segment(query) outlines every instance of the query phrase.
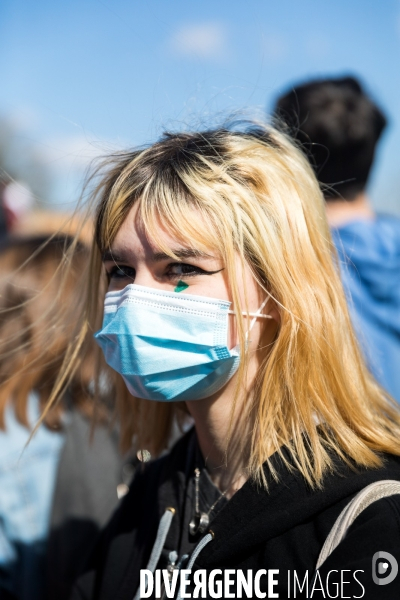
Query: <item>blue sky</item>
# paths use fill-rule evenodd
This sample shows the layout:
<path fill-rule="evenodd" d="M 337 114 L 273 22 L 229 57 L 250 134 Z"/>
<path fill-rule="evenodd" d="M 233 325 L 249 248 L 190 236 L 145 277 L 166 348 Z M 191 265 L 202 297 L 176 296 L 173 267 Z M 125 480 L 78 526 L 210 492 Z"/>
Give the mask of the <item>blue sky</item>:
<path fill-rule="evenodd" d="M 400 0 L 278 0 L 201 0 L 71 0 L 64 2 L 45 0 L 2 0 L 0 4 L 0 115 L 11 120 L 19 137 L 33 145 L 52 173 L 51 199 L 58 204 L 73 203 L 78 193 L 83 168 L 91 157 L 110 149 L 152 142 L 165 127 L 174 129 L 213 122 L 234 111 L 252 108 L 263 110 L 271 106 L 274 98 L 292 84 L 309 77 L 350 73 L 358 75 L 388 114 L 390 123 L 382 143 L 370 188 L 374 203 L 382 209 L 400 213 Z"/>

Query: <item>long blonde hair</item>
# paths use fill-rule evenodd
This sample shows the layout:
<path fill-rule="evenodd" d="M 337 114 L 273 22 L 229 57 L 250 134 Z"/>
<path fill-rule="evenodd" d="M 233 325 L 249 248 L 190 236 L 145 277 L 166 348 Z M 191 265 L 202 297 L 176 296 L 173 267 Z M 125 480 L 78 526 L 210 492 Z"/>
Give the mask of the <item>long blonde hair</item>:
<path fill-rule="evenodd" d="M 201 250 L 212 249 L 220 255 L 226 267 L 234 305 L 239 305 L 240 278 L 235 269 L 235 256 L 250 265 L 260 286 L 273 297 L 280 310 L 281 324 L 272 348 L 266 353 L 249 398 L 245 419 L 251 419 L 249 474 L 260 482 L 264 481 L 262 465 L 273 452 L 279 452 L 286 463 L 285 446 L 289 448 L 296 466 L 311 485 L 321 485 L 324 472 L 333 466 L 332 456 L 336 454 L 350 464 L 371 467 L 381 465 L 380 452 L 400 453 L 400 415 L 397 406 L 376 383 L 365 367 L 353 332 L 339 275 L 336 256 L 324 213 L 324 201 L 316 179 L 306 159 L 287 137 L 271 128 L 246 127 L 239 129 L 219 129 L 197 133 L 165 134 L 160 141 L 146 148 L 112 157 L 97 188 L 96 239 L 92 249 L 90 278 L 81 328 L 82 338 L 101 324 L 100 299 L 105 295 L 106 277 L 100 257 L 110 246 L 129 211 L 136 204 L 149 239 L 174 258 L 170 248 L 165 248 L 158 233 L 160 225 L 179 240 Z M 165 447 L 178 406 L 173 403 L 148 402 L 131 396 L 115 375 L 116 397 L 120 413 L 123 445 L 128 446 L 132 443 L 157 453 Z M 57 389 L 61 389 L 79 359 L 78 345 L 67 356 Z M 245 329 L 243 321 L 239 319 L 240 355 L 245 356 Z M 244 381 L 247 363 L 243 360 L 238 373 L 239 383 Z"/>
<path fill-rule="evenodd" d="M 38 394 L 41 408 L 47 404 L 62 364 L 65 351 L 72 340 L 71 336 L 80 304 L 81 278 L 89 258 L 89 249 L 81 243 L 77 244 L 73 237 L 60 233 L 51 235 L 40 235 L 22 236 L 6 239 L 0 246 L 0 430 L 5 427 L 4 414 L 7 404 L 12 403 L 17 418 L 23 425 L 28 426 L 27 406 L 29 394 L 34 391 Z M 92 414 L 94 405 L 90 387 L 95 373 L 92 341 L 87 339 L 85 355 L 70 378 L 68 389 L 68 403 L 88 415 Z M 57 429 L 61 426 L 60 416 L 67 406 L 60 402 L 47 412 L 44 421 L 49 427 Z M 74 253 L 68 253 L 73 246 Z"/>

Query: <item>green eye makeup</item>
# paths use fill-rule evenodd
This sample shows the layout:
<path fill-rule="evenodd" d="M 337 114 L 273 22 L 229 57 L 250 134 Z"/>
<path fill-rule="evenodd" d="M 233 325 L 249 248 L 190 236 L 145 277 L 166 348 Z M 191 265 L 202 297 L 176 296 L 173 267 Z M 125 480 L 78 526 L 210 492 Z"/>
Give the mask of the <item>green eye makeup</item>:
<path fill-rule="evenodd" d="M 174 289 L 174 292 L 178 292 L 177 293 L 181 292 L 185 290 L 189 287 L 189 285 L 181 280 L 180 279 L 177 283 L 177 285 Z"/>

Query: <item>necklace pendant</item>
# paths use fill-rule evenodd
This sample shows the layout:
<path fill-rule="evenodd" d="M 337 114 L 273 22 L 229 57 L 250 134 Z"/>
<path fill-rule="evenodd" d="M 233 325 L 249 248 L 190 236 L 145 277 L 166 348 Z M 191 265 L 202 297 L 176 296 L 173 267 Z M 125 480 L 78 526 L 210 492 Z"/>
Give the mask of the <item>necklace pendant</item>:
<path fill-rule="evenodd" d="M 207 529 L 209 525 L 210 521 L 209 519 L 209 515 L 203 512 L 197 514 L 192 518 L 190 522 L 189 527 L 190 534 L 194 536 L 198 533 L 204 533 Z"/>
<path fill-rule="evenodd" d="M 207 529 L 210 523 L 209 515 L 205 513 L 201 513 L 200 515 L 200 519 L 198 529 L 199 533 L 204 533 Z"/>

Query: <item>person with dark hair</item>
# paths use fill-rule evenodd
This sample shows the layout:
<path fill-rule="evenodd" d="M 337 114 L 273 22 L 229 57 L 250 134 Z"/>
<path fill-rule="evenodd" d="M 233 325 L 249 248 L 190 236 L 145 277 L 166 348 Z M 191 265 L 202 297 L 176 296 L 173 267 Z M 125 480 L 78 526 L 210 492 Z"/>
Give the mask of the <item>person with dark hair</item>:
<path fill-rule="evenodd" d="M 396 217 L 376 214 L 371 206 L 366 189 L 375 155 L 376 146 L 387 123 L 386 117 L 365 91 L 358 80 L 352 77 L 311 80 L 295 87 L 278 98 L 274 110 L 278 125 L 299 142 L 312 164 L 325 197 L 327 215 L 342 268 L 342 277 L 359 340 L 370 368 L 380 383 L 400 402 L 400 220 Z"/>

